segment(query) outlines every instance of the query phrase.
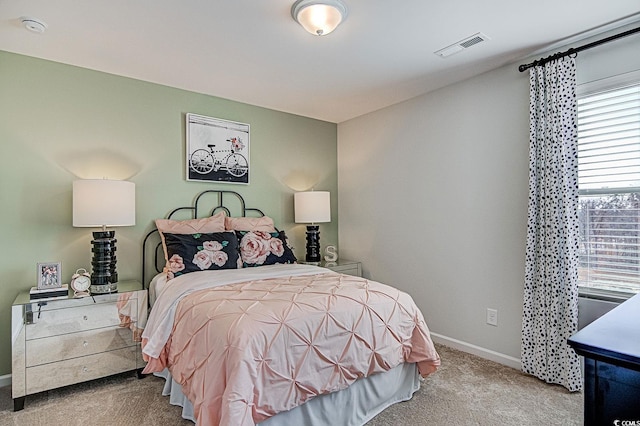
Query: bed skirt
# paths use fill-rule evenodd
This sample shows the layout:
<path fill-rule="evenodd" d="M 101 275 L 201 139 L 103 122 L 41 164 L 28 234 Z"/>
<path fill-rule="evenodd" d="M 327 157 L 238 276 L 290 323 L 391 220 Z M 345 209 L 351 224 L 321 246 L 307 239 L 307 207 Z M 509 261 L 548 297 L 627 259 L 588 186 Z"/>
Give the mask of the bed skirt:
<path fill-rule="evenodd" d="M 337 425 L 354 426 L 363 425 L 385 409 L 396 403 L 409 400 L 420 387 L 420 378 L 415 363 L 404 363 L 386 372 L 357 380 L 349 388 L 333 393 L 319 396 L 302 405 L 272 417 L 258 425 L 263 426 L 280 426 L 296 424 L 300 425 L 329 426 Z M 167 369 L 162 372 L 153 374 L 166 380 L 163 391 L 163 396 L 168 396 L 171 404 L 183 407 L 182 417 L 195 422 L 193 408 L 191 403 L 182 392 L 181 386 L 172 379 Z"/>

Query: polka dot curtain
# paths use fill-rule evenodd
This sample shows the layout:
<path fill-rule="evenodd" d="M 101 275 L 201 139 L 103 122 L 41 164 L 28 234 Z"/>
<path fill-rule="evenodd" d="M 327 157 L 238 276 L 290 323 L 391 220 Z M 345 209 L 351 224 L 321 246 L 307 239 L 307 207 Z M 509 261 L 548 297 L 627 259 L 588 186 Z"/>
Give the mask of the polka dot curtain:
<path fill-rule="evenodd" d="M 578 307 L 578 162 L 577 154 L 576 71 L 575 58 L 566 57 L 531 69 L 530 74 L 530 139 L 528 216 L 521 358 L 523 371 L 550 383 L 559 384 L 572 391 L 579 391 L 582 386 L 579 358 L 567 343 L 567 338 L 577 331 Z"/>

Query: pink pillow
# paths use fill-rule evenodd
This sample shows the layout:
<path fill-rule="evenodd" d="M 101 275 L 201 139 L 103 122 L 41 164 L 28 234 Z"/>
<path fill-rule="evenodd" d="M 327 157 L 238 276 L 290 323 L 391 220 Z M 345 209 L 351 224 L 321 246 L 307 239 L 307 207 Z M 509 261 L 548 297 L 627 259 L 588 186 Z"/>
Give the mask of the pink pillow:
<path fill-rule="evenodd" d="M 251 217 L 225 217 L 225 224 L 226 230 L 243 231 L 260 231 L 269 233 L 276 232 L 273 219 L 267 216 L 257 218 Z"/>
<path fill-rule="evenodd" d="M 170 219 L 156 219 L 155 223 L 160 235 L 166 263 L 168 262 L 167 250 L 165 240 L 163 233 L 182 234 L 211 233 L 225 232 L 225 218 L 226 216 L 224 212 L 220 212 L 212 216 L 199 219 L 183 220 L 179 221 Z"/>

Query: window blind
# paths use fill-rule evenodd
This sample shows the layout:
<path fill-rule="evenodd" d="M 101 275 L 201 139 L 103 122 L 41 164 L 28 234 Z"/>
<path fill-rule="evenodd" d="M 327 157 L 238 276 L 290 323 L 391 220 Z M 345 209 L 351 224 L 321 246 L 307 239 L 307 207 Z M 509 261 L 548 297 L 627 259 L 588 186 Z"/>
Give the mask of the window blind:
<path fill-rule="evenodd" d="M 640 82 L 605 91 L 578 97 L 578 140 L 579 172 L 580 260 L 579 277 L 581 286 L 610 291 L 640 292 Z"/>
<path fill-rule="evenodd" d="M 585 96 L 578 99 L 579 183 L 581 193 L 609 191 L 617 192 L 640 188 L 640 83 L 626 87 Z"/>

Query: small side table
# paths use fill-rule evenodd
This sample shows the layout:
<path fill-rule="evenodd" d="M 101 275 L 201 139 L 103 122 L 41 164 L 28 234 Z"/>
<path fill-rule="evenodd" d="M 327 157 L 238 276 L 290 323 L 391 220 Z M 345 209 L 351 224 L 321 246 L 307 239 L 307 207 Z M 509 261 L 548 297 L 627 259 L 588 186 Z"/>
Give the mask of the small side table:
<path fill-rule="evenodd" d="M 333 271 L 345 274 L 361 277 L 362 273 L 361 263 L 360 262 L 342 259 L 332 262 L 322 261 L 319 266 L 329 269 Z"/>

